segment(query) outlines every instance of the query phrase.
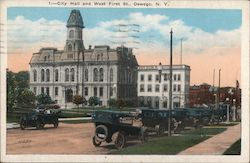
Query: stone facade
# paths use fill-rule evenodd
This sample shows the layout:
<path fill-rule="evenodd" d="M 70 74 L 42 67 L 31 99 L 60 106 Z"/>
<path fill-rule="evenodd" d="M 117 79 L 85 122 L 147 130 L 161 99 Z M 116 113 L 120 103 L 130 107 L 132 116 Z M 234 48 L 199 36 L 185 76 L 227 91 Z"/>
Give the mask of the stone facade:
<path fill-rule="evenodd" d="M 84 26 L 81 14 L 79 10 L 72 10 L 67 23 L 67 38 L 64 50 L 59 50 L 56 48 L 43 48 L 38 52 L 33 54 L 30 63 L 30 89 L 37 95 L 42 93 L 46 93 L 50 95 L 52 99 L 56 101 L 62 108 L 70 108 L 75 106 L 72 102 L 72 97 L 77 94 L 82 95 L 88 100 L 90 97 L 94 96 L 99 97 L 102 105 L 107 105 L 107 101 L 112 98 L 135 99 L 137 96 L 137 71 L 138 63 L 131 49 L 123 46 L 113 49 L 106 45 L 100 45 L 92 47 L 90 46 L 86 49 L 84 46 L 84 42 L 82 38 L 82 31 Z"/>
<path fill-rule="evenodd" d="M 143 106 L 162 109 L 166 109 L 169 108 L 169 72 L 170 74 L 169 66 L 165 65 L 162 66 L 162 72 L 160 77 L 159 72 L 159 66 L 155 65 L 151 65 L 147 66 L 140 66 L 138 69 L 138 83 L 137 87 L 138 91 L 138 100 L 139 106 Z M 173 108 L 178 107 L 186 107 L 188 103 L 189 99 L 188 98 L 189 94 L 190 76 L 190 67 L 186 65 L 173 65 L 173 69 L 172 98 L 172 104 Z"/>

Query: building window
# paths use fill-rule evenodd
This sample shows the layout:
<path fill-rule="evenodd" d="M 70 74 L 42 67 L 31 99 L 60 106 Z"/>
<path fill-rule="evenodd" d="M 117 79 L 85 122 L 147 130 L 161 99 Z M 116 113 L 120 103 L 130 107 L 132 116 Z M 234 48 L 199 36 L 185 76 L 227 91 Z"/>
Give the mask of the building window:
<path fill-rule="evenodd" d="M 163 91 L 166 92 L 168 91 L 168 86 L 169 85 L 165 84 L 163 86 Z"/>
<path fill-rule="evenodd" d="M 41 94 L 44 94 L 44 87 L 41 87 Z"/>
<path fill-rule="evenodd" d="M 144 75 L 142 73 L 140 76 L 140 81 L 144 81 Z"/>
<path fill-rule="evenodd" d="M 159 75 L 157 73 L 155 76 L 155 80 L 158 81 L 159 81 Z"/>
<path fill-rule="evenodd" d="M 103 87 L 100 87 L 99 90 L 99 96 L 102 97 L 103 95 Z"/>
<path fill-rule="evenodd" d="M 44 82 L 45 80 L 45 72 L 43 68 L 41 71 L 41 81 Z"/>
<path fill-rule="evenodd" d="M 177 79 L 177 77 L 175 73 L 174 75 L 174 81 L 178 80 Z"/>
<path fill-rule="evenodd" d="M 177 90 L 178 91 L 180 92 L 181 90 L 181 85 L 179 83 Z"/>
<path fill-rule="evenodd" d="M 55 87 L 55 96 L 58 96 L 58 87 Z"/>
<path fill-rule="evenodd" d="M 113 82 L 113 69 L 111 67 L 110 72 L 110 82 Z"/>
<path fill-rule="evenodd" d="M 147 87 L 147 91 L 150 92 L 152 92 L 152 85 L 150 83 Z"/>
<path fill-rule="evenodd" d="M 37 71 L 35 70 L 33 70 L 33 81 L 36 82 L 37 80 Z"/>
<path fill-rule="evenodd" d="M 82 39 L 82 32 L 80 31 L 78 31 L 78 39 Z"/>
<path fill-rule="evenodd" d="M 72 50 L 72 45 L 70 44 L 68 44 L 68 51 L 71 52 Z M 73 56 L 73 55 L 72 54 L 72 56 Z M 69 58 L 69 57 L 68 56 L 68 58 Z"/>
<path fill-rule="evenodd" d="M 69 82 L 69 69 L 67 67 L 65 70 L 65 82 Z"/>
<path fill-rule="evenodd" d="M 75 72 L 73 67 L 71 70 L 71 81 L 74 82 L 75 76 Z"/>
<path fill-rule="evenodd" d="M 93 72 L 94 76 L 93 77 L 93 81 L 96 81 L 94 82 L 98 81 L 98 72 L 97 68 L 94 68 Z"/>
<path fill-rule="evenodd" d="M 164 81 L 167 81 L 169 78 L 169 74 L 164 74 Z"/>
<path fill-rule="evenodd" d="M 99 81 L 102 82 L 103 82 L 103 77 L 104 75 L 103 68 L 100 68 L 99 71 L 99 76 L 100 74 Z"/>
<path fill-rule="evenodd" d="M 97 96 L 97 87 L 94 87 L 94 96 L 98 97 Z"/>
<path fill-rule="evenodd" d="M 113 96 L 113 89 L 114 88 L 110 87 L 110 97 Z"/>
<path fill-rule="evenodd" d="M 144 92 L 144 84 L 141 84 L 140 87 L 140 92 Z"/>
<path fill-rule="evenodd" d="M 49 95 L 50 95 L 49 91 L 49 87 L 46 87 L 46 94 Z"/>
<path fill-rule="evenodd" d="M 50 80 L 50 72 L 48 68 L 46 71 L 46 81 L 49 82 Z"/>
<path fill-rule="evenodd" d="M 66 92 L 66 97 L 65 95 L 66 99 L 66 102 L 72 102 L 73 100 L 73 93 L 72 89 L 67 89 Z"/>
<path fill-rule="evenodd" d="M 85 96 L 88 96 L 88 87 L 85 87 Z"/>
<path fill-rule="evenodd" d="M 58 82 L 59 78 L 59 73 L 57 68 L 55 71 L 55 81 Z"/>
<path fill-rule="evenodd" d="M 155 92 L 159 92 L 160 87 L 159 84 L 156 84 L 155 87 Z"/>
<path fill-rule="evenodd" d="M 69 33 L 69 38 L 74 38 L 74 30 L 70 30 Z"/>
<path fill-rule="evenodd" d="M 181 74 L 178 74 L 178 81 L 182 80 L 181 79 Z"/>
<path fill-rule="evenodd" d="M 148 81 L 152 81 L 152 75 L 150 73 L 148 76 Z"/>
<path fill-rule="evenodd" d="M 85 81 L 88 81 L 88 69 L 85 69 Z"/>
<path fill-rule="evenodd" d="M 34 95 L 37 95 L 37 87 L 34 87 L 33 90 Z"/>
<path fill-rule="evenodd" d="M 44 61 L 47 61 L 47 56 L 44 56 Z"/>
<path fill-rule="evenodd" d="M 173 91 L 176 92 L 176 84 L 174 84 Z"/>

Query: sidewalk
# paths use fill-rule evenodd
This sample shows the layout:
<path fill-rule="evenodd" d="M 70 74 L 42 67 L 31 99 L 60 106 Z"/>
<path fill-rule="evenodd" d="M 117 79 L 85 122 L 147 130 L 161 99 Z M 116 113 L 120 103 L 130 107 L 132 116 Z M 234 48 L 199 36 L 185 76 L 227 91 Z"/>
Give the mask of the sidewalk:
<path fill-rule="evenodd" d="M 237 125 L 228 127 L 227 130 L 204 141 L 181 152 L 180 151 L 179 155 L 220 155 L 224 153 L 227 149 L 241 137 L 241 124 L 239 124 Z"/>

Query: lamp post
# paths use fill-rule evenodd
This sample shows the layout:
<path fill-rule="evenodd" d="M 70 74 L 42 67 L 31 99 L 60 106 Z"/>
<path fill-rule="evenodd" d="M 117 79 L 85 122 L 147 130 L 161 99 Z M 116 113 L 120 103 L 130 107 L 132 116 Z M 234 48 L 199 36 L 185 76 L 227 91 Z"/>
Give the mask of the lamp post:
<path fill-rule="evenodd" d="M 236 107 L 235 102 L 236 104 L 236 99 L 233 99 L 233 104 L 232 108 L 233 116 L 232 118 L 234 118 L 231 120 L 236 121 Z"/>
<path fill-rule="evenodd" d="M 226 98 L 227 108 L 227 119 L 226 123 L 229 124 L 229 107 L 230 105 L 229 98 Z"/>
<path fill-rule="evenodd" d="M 172 113 L 172 35 L 173 33 L 171 28 L 170 35 L 170 80 L 169 84 L 170 82 L 169 89 L 170 87 L 169 92 L 169 110 L 168 125 L 168 136 L 171 136 L 171 129 Z"/>

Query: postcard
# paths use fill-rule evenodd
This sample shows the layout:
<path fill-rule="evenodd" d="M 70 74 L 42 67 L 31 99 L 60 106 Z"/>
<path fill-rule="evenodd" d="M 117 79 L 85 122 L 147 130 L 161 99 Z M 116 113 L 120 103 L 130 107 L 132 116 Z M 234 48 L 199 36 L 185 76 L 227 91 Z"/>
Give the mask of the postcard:
<path fill-rule="evenodd" d="M 116 1 L 102 0 L 48 0 L 34 1 L 2 0 L 0 4 L 1 8 L 0 42 L 1 72 L 1 162 L 220 162 L 249 162 L 249 20 L 249 1 L 224 1 L 220 0 L 204 1 L 191 1 L 153 0 L 138 1 L 120 0 Z"/>

